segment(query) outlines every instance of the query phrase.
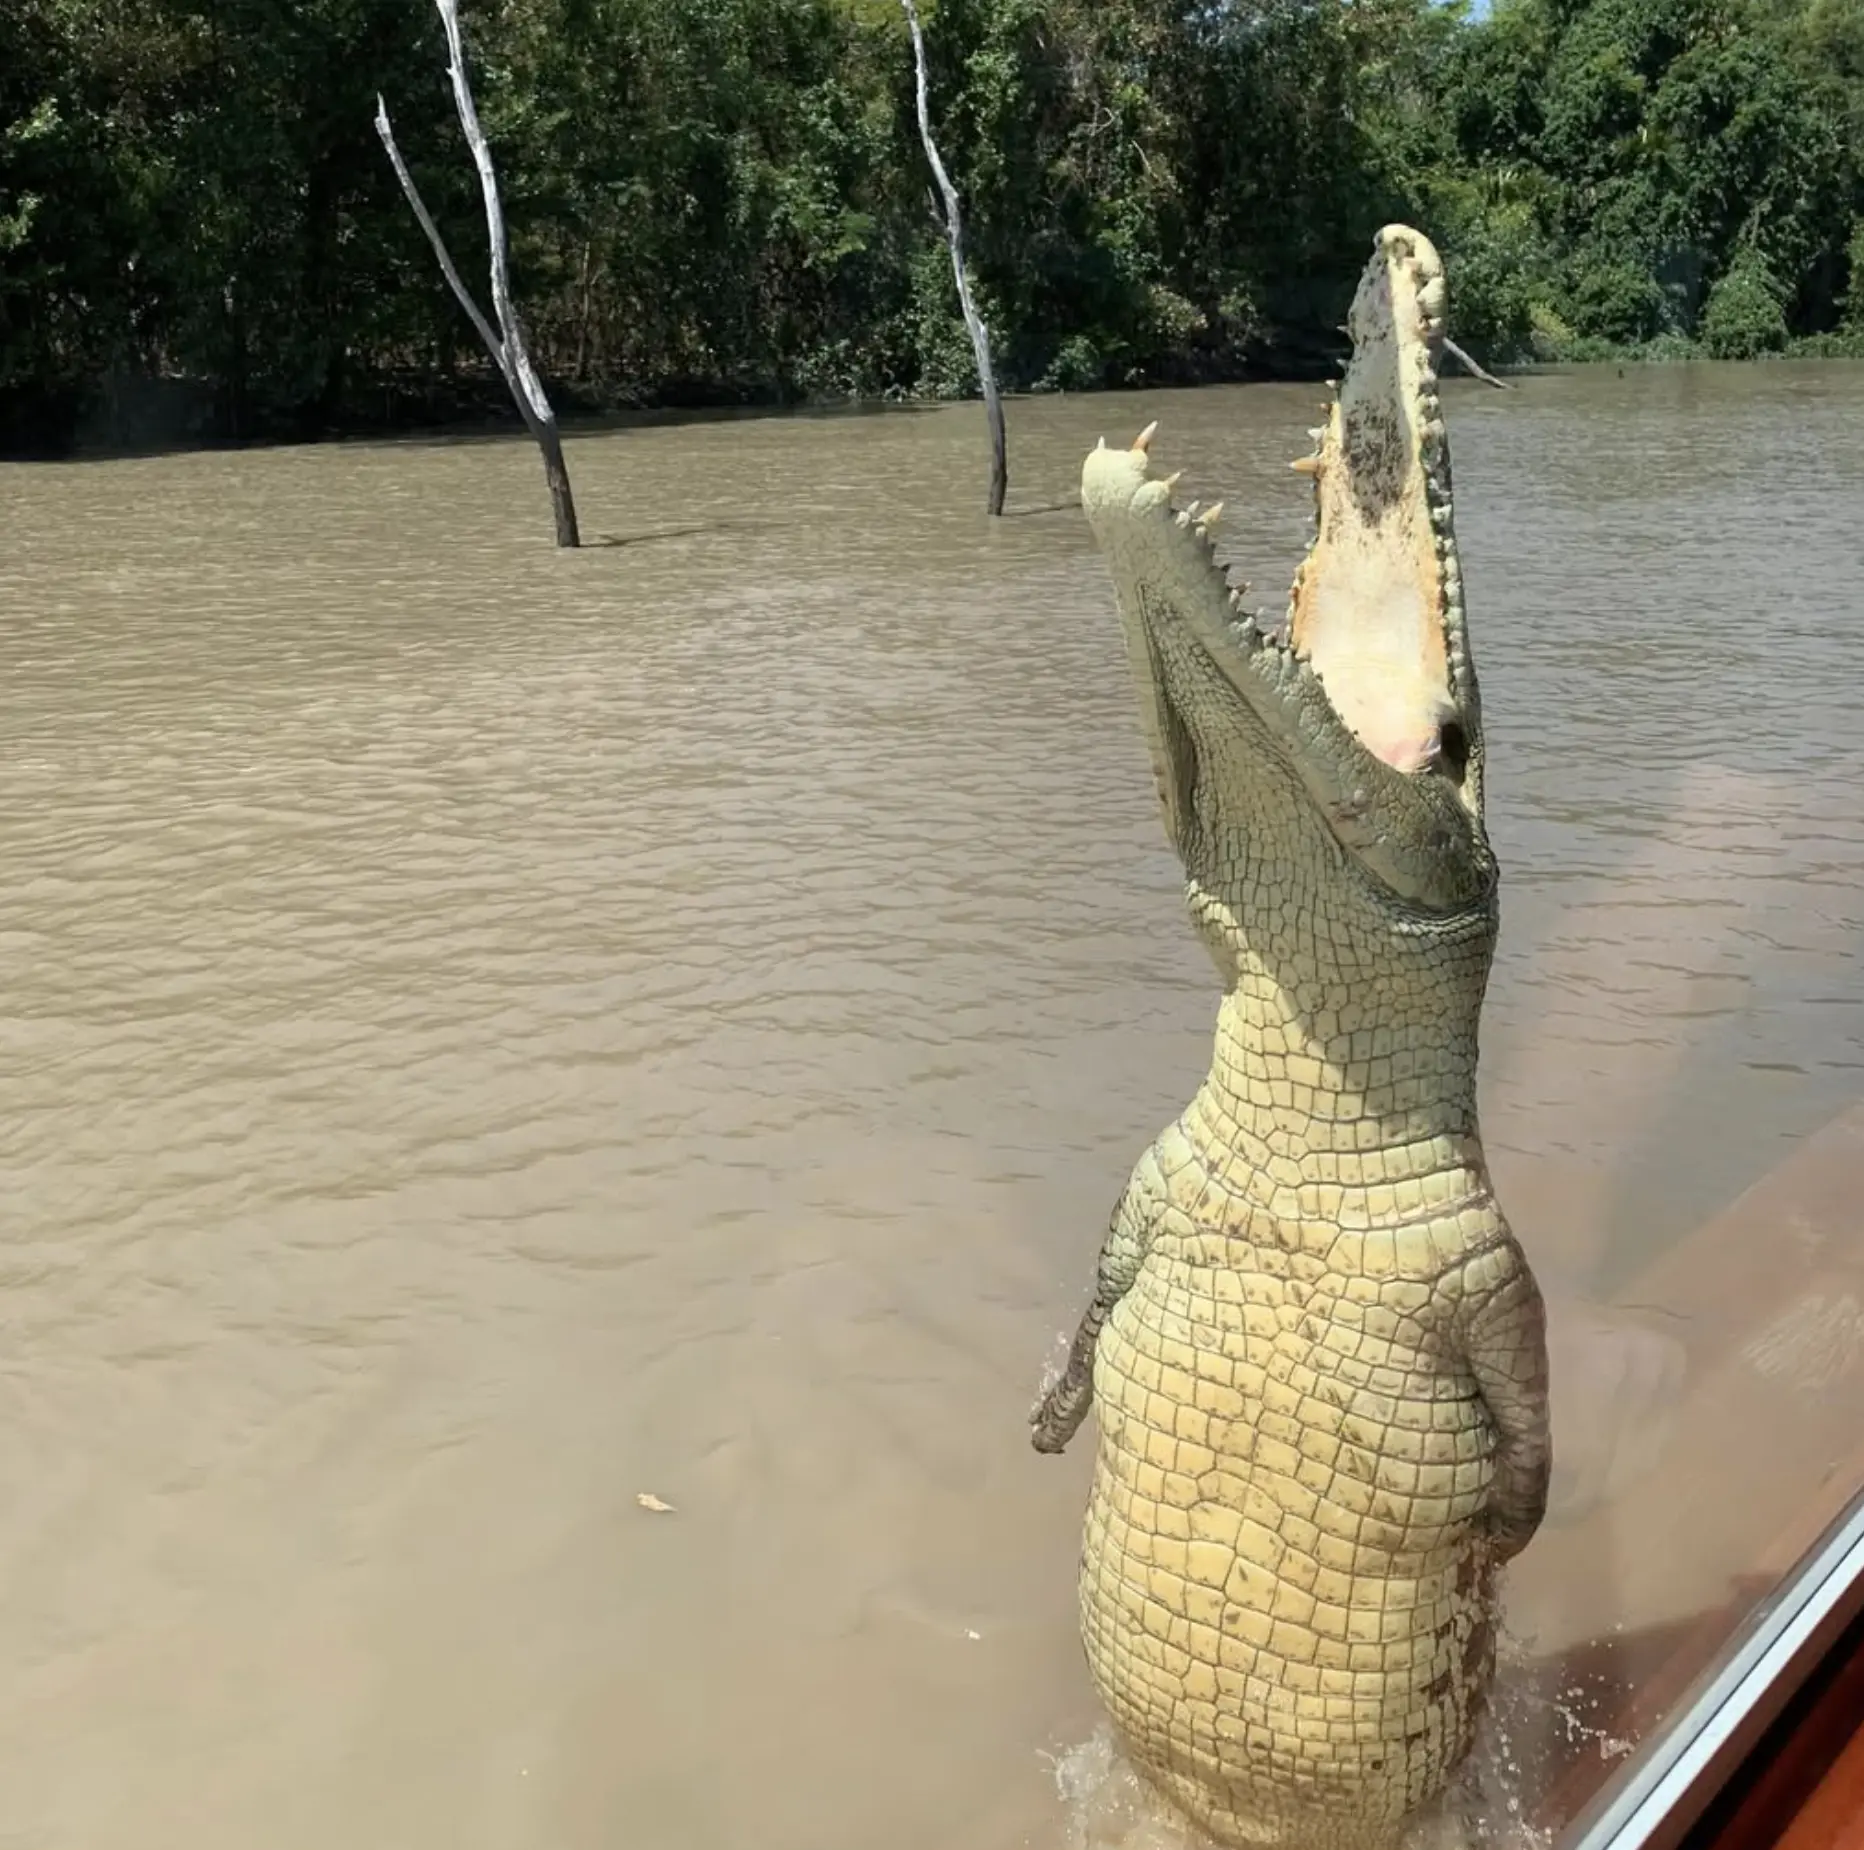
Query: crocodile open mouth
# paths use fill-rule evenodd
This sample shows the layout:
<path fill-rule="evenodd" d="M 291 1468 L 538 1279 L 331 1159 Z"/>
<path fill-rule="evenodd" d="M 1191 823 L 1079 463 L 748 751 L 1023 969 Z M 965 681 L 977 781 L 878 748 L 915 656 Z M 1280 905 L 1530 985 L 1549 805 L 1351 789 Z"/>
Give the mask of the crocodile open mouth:
<path fill-rule="evenodd" d="M 1404 772 L 1440 767 L 1459 779 L 1466 768 L 1469 743 L 1450 656 L 1461 615 L 1461 580 L 1452 531 L 1449 458 L 1438 397 L 1436 370 L 1444 335 L 1445 285 L 1437 253 L 1421 235 L 1402 227 L 1387 227 L 1359 284 L 1347 325 L 1354 347 L 1351 365 L 1312 454 L 1295 465 L 1315 477 L 1317 536 L 1295 579 L 1290 606 L 1290 642 L 1315 669 L 1339 718 L 1376 757 Z"/>
<path fill-rule="evenodd" d="M 1193 770 L 1220 749 L 1219 731 L 1267 745 L 1297 776 L 1336 835 L 1400 894 L 1446 904 L 1492 873 L 1481 838 L 1481 724 L 1453 527 L 1449 452 L 1438 399 L 1437 364 L 1446 326 L 1442 265 L 1427 238 L 1402 225 L 1379 232 L 1348 316 L 1354 354 L 1311 454 L 1293 465 L 1314 478 L 1316 536 L 1294 579 L 1285 632 L 1266 635 L 1227 584 L 1214 555 L 1216 509 L 1174 504 L 1175 477 L 1152 474 L 1153 425 L 1125 449 L 1096 448 L 1083 468 L 1083 505 L 1112 570 L 1172 835 L 1182 849 L 1198 782 Z M 1240 696 L 1248 714 L 1215 698 L 1203 674 L 1186 666 L 1188 647 Z M 1208 780 L 1207 801 L 1222 802 L 1221 786 Z"/>

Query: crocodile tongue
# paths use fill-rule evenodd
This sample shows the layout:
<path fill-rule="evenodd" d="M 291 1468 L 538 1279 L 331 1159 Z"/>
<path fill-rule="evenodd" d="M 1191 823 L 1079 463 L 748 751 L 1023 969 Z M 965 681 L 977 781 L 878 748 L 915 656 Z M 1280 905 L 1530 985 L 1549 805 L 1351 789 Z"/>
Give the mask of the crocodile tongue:
<path fill-rule="evenodd" d="M 1294 466 L 1314 476 L 1319 531 L 1294 583 L 1289 613 L 1291 644 L 1316 672 L 1339 719 L 1375 757 L 1401 771 L 1416 772 L 1443 761 L 1454 772 L 1464 730 L 1453 691 L 1445 638 L 1450 602 L 1431 506 L 1449 502 L 1448 460 L 1438 408 L 1435 369 L 1444 331 L 1445 290 L 1438 256 L 1421 234 L 1396 226 L 1384 229 L 1358 287 L 1348 319 L 1354 358 L 1312 455 Z"/>

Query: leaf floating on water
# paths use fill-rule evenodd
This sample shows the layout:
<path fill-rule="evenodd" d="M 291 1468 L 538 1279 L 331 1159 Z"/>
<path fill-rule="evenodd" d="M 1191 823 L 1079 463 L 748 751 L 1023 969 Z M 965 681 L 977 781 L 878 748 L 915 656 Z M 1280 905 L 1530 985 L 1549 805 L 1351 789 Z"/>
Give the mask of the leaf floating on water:
<path fill-rule="evenodd" d="M 676 1508 L 652 1492 L 644 1491 L 636 1494 L 636 1503 L 644 1509 L 656 1513 L 672 1513 Z"/>

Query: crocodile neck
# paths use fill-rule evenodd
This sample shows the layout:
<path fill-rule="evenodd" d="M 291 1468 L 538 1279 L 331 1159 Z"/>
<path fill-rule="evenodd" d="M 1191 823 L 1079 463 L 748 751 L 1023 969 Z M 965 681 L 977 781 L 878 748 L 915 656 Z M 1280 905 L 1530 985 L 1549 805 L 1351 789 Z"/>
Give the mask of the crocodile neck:
<path fill-rule="evenodd" d="M 1489 1197 L 1489 1183 L 1477 1127 L 1475 1090 L 1477 998 L 1465 1021 L 1439 1014 L 1395 1019 L 1389 998 L 1343 989 L 1339 1009 L 1305 1018 L 1265 970 L 1248 959 L 1220 1006 L 1211 1069 L 1185 1117 L 1186 1130 L 1240 1198 L 1277 1219 L 1345 1228 L 1396 1225 Z"/>

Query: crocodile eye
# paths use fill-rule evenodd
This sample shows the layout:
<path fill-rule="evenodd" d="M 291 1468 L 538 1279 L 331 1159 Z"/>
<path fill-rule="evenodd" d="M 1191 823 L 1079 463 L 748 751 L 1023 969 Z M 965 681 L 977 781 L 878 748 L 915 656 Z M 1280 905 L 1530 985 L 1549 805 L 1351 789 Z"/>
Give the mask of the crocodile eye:
<path fill-rule="evenodd" d="M 1439 762 L 1443 770 L 1459 785 L 1464 781 L 1468 762 L 1468 737 L 1460 720 L 1450 719 L 1442 725 L 1439 735 Z"/>

